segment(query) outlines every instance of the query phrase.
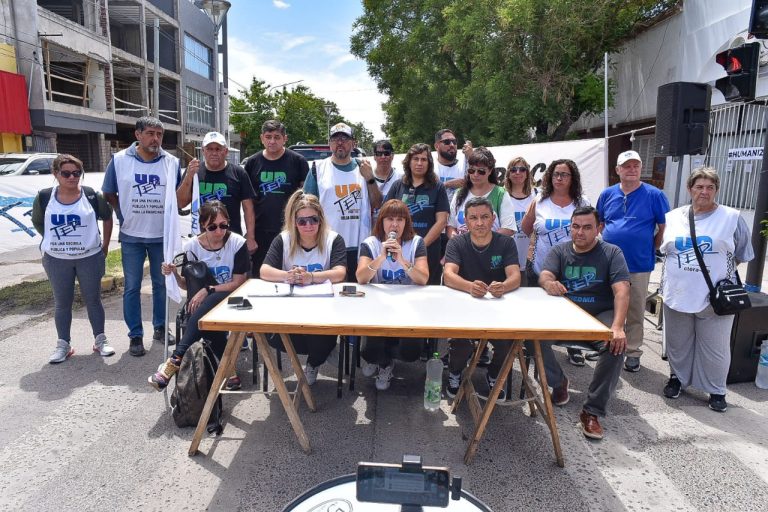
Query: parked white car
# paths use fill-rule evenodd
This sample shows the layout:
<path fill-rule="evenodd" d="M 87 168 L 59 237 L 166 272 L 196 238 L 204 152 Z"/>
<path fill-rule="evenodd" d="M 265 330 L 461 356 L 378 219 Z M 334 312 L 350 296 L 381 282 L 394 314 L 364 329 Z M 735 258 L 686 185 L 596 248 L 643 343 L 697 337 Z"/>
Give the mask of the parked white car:
<path fill-rule="evenodd" d="M 35 175 L 48 175 L 52 173 L 52 162 L 58 155 L 55 153 L 0 153 L 0 176 Z"/>

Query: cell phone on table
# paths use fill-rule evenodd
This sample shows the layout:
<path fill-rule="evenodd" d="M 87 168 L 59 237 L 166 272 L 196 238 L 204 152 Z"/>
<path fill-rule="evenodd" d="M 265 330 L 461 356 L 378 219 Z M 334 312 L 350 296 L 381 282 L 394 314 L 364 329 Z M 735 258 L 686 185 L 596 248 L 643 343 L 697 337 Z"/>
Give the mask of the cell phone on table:
<path fill-rule="evenodd" d="M 243 301 L 243 297 L 241 296 L 230 296 L 229 298 L 228 296 L 227 304 L 231 306 L 236 306 L 240 305 Z"/>
<path fill-rule="evenodd" d="M 248 299 L 243 299 L 241 303 L 235 306 L 235 309 L 242 310 L 248 310 L 252 309 L 252 305 Z"/>
<path fill-rule="evenodd" d="M 344 285 L 342 289 L 339 293 L 340 296 L 347 297 L 365 297 L 365 292 L 357 290 L 355 286 L 351 285 Z"/>

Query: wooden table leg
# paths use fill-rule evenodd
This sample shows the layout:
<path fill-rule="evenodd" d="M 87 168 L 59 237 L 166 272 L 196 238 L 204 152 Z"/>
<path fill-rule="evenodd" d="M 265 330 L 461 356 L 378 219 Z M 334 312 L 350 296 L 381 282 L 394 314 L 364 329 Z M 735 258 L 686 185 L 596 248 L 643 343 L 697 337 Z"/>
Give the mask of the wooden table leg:
<path fill-rule="evenodd" d="M 191 456 L 196 454 L 204 432 L 205 432 L 209 419 L 222 385 L 229 375 L 229 369 L 232 368 L 239 352 L 245 333 L 239 332 L 234 332 L 229 337 L 223 356 L 209 391 L 208 396 L 194 433 L 188 453 Z"/>
<path fill-rule="evenodd" d="M 311 453 L 311 448 L 309 440 L 302 424 L 297 411 L 292 401 L 276 362 L 264 335 L 260 333 L 254 333 L 258 349 L 270 374 L 280 399 L 299 442 L 305 453 Z M 301 371 L 301 378 L 305 378 Z"/>
<path fill-rule="evenodd" d="M 297 382 L 296 397 L 303 395 L 310 411 L 315 412 L 316 410 L 315 404 L 311 390 L 296 352 L 289 334 L 281 333 L 280 335 L 286 352 L 288 356 L 297 378 Z M 298 398 L 296 401 L 296 408 L 299 404 Z"/>
<path fill-rule="evenodd" d="M 474 393 L 474 389 L 471 382 L 472 376 L 477 366 L 483 351 L 487 344 L 487 340 L 483 339 L 479 341 L 469 365 L 465 370 L 463 379 L 456 396 L 454 398 L 450 412 L 454 414 L 464 395 L 469 400 Z"/>
<path fill-rule="evenodd" d="M 522 383 L 523 389 L 520 398 L 526 397 L 527 398 L 535 398 L 535 393 L 531 386 L 528 373 L 529 371 L 526 361 L 525 351 L 521 350 L 518 353 L 518 358 L 523 378 Z M 530 413 L 530 417 L 536 417 L 536 407 L 534 400 L 528 402 Z"/>
<path fill-rule="evenodd" d="M 543 359 L 539 340 L 531 340 L 534 346 L 536 366 L 538 370 L 539 380 L 541 385 L 545 411 L 544 419 L 550 430 L 558 467 L 564 467 L 564 460 L 560 443 L 558 430 L 550 393 L 548 387 Z"/>
<path fill-rule="evenodd" d="M 522 350 L 522 341 L 513 341 L 513 346 L 509 351 L 504 360 L 498 375 L 494 386 L 490 393 L 486 404 L 482 411 L 479 422 L 477 423 L 472 437 L 465 453 L 464 462 L 467 466 L 471 463 L 475 455 L 486 426 L 496 404 L 496 400 L 505 384 L 507 378 L 512 368 L 518 352 Z"/>

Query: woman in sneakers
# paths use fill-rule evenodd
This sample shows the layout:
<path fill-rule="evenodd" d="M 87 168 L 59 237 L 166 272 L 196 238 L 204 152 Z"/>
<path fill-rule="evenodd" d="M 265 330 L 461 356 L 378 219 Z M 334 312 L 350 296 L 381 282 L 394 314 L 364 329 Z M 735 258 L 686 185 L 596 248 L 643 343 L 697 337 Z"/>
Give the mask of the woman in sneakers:
<path fill-rule="evenodd" d="M 58 338 L 56 348 L 49 359 L 49 363 L 56 364 L 64 361 L 74 353 L 70 343 L 70 334 L 75 277 L 77 278 L 95 340 L 92 351 L 106 357 L 116 353 L 108 343 L 104 333 L 105 315 L 101 297 L 101 280 L 105 271 L 105 260 L 113 226 L 112 209 L 101 194 L 88 187 L 80 185 L 84 170 L 82 161 L 72 155 L 61 154 L 52 162 L 53 174 L 57 182 L 55 187 L 41 190 L 34 200 L 32 218 L 33 225 L 43 238 L 40 246 L 43 265 L 52 288 L 55 304 L 55 322 Z M 104 233 L 103 242 L 99 231 L 98 220 L 102 220 Z"/>
<path fill-rule="evenodd" d="M 382 206 L 371 236 L 365 239 L 361 245 L 356 276 L 358 282 L 362 284 L 375 283 L 401 285 L 426 285 L 429 278 L 429 270 L 427 252 L 423 239 L 415 234 L 408 206 L 400 200 L 391 199 Z M 363 376 L 372 377 L 378 373 L 375 384 L 377 389 L 383 391 L 389 388 L 395 359 L 411 362 L 419 358 L 424 341 L 419 339 L 376 337 L 368 336 L 363 344 L 361 354 L 365 362 L 362 368 Z"/>
<path fill-rule="evenodd" d="M 285 207 L 283 231 L 272 242 L 260 270 L 260 279 L 272 282 L 284 282 L 300 286 L 323 283 L 329 280 L 333 283 L 342 282 L 346 276 L 346 245 L 341 235 L 329 229 L 322 207 L 317 197 L 298 190 L 289 199 Z M 320 367 L 326 360 L 336 345 L 336 335 L 291 334 L 291 339 L 297 353 L 308 355 L 305 370 L 305 375 L 309 385 L 313 385 L 316 381 Z M 267 336 L 270 345 L 280 350 L 284 350 L 283 343 L 279 335 L 271 334 Z"/>
<path fill-rule="evenodd" d="M 241 235 L 230 231 L 229 215 L 225 205 L 217 200 L 204 203 L 199 209 L 199 220 L 202 231 L 200 235 L 186 242 L 182 248 L 189 260 L 198 260 L 206 263 L 217 284 L 203 288 L 187 299 L 186 305 L 189 315 L 186 329 L 170 358 L 159 367 L 157 372 L 148 378 L 148 383 L 159 391 L 167 386 L 171 378 L 177 373 L 184 354 L 192 344 L 202 338 L 209 341 L 215 354 L 221 358 L 225 349 L 228 335 L 227 331 L 201 331 L 198 326 L 199 319 L 207 313 L 233 291 L 245 282 L 250 268 L 250 259 L 245 240 Z M 178 273 L 175 264 L 163 263 L 161 269 L 165 276 L 173 273 L 180 287 L 186 290 L 186 282 Z M 235 377 L 230 378 L 227 385 L 229 389 L 239 389 L 239 378 Z"/>
<path fill-rule="evenodd" d="M 664 332 L 671 375 L 663 391 L 664 396 L 671 399 L 679 398 L 680 391 L 692 386 L 709 394 L 708 408 L 718 412 L 726 412 L 726 381 L 731 359 L 729 342 L 734 315 L 717 316 L 709 302 L 709 289 L 692 245 L 689 215 L 693 212 L 696 241 L 713 284 L 725 278 L 735 282 L 735 271 L 737 264 L 752 260 L 754 256 L 747 225 L 738 210 L 715 203 L 720 181 L 717 171 L 710 167 L 701 167 L 694 170 L 687 179 L 687 186 L 692 202 L 666 213 L 666 225 L 660 249 L 664 255 L 661 285 L 663 298 Z"/>

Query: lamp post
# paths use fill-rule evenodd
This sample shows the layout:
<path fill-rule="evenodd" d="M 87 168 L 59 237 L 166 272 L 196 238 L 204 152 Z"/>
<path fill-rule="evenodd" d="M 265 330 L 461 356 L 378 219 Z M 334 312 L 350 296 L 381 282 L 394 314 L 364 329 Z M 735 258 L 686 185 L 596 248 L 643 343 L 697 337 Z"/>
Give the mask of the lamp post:
<path fill-rule="evenodd" d="M 326 114 L 327 122 L 327 128 L 326 135 L 328 140 L 328 144 L 330 144 L 330 116 L 332 112 L 333 106 L 332 104 L 326 104 L 325 103 L 324 108 Z"/>
<path fill-rule="evenodd" d="M 222 116 L 220 110 L 220 103 L 221 89 L 218 74 L 219 68 L 218 63 L 219 59 L 218 54 L 218 45 L 219 31 L 228 11 L 232 4 L 226 0 L 196 0 L 195 5 L 206 13 L 213 23 L 215 40 L 214 49 L 214 69 L 215 91 L 215 128 L 220 134 L 222 131 L 221 126 Z M 225 135 L 227 142 L 229 139 L 228 126 Z"/>

